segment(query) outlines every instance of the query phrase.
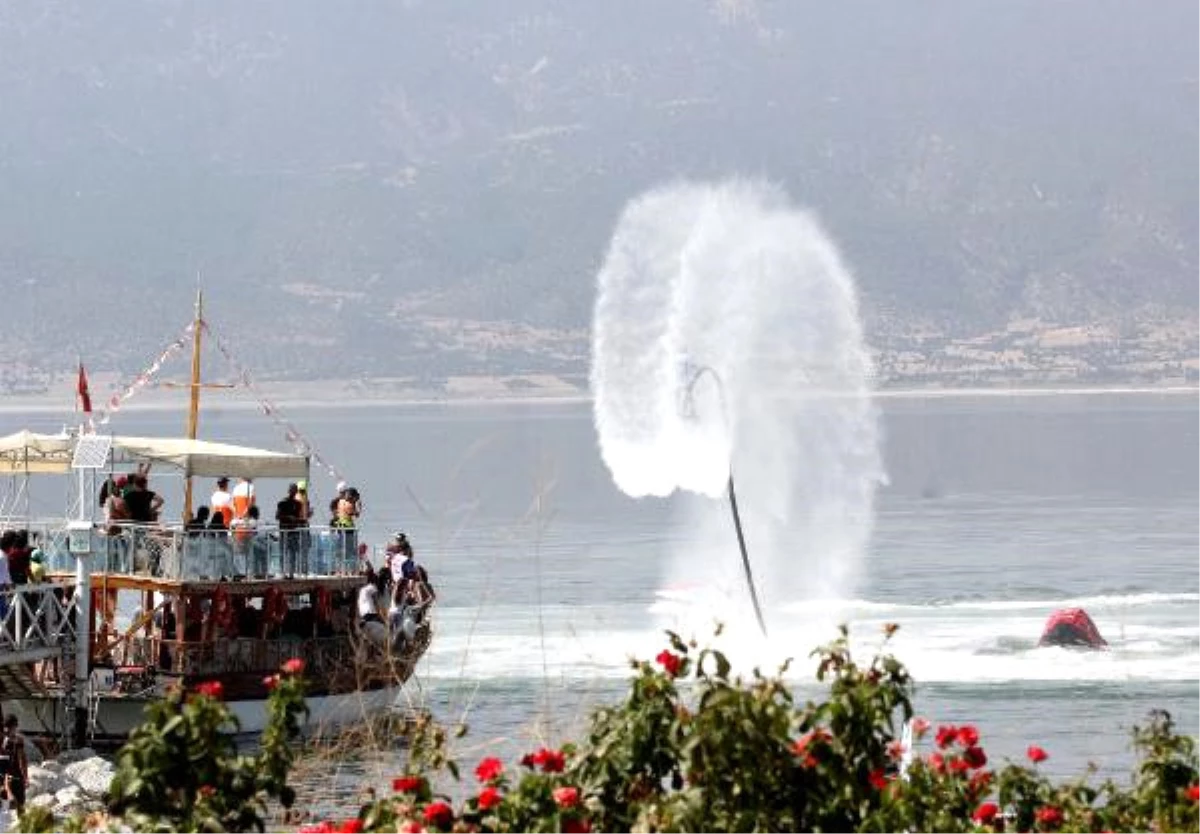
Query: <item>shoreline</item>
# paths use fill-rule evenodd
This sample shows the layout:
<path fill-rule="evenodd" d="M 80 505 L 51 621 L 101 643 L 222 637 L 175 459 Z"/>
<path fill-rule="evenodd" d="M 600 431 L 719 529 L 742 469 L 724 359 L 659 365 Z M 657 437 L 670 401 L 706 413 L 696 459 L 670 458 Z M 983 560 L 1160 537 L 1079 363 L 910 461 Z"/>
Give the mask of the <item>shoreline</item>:
<path fill-rule="evenodd" d="M 373 395 L 345 390 L 345 383 L 315 381 L 276 386 L 269 383 L 257 385 L 273 406 L 292 409 L 321 410 L 384 407 L 419 407 L 554 406 L 584 405 L 593 401 L 590 393 L 553 390 L 520 394 L 510 393 L 413 391 L 409 393 L 384 393 Z M 941 387 L 889 388 L 872 391 L 871 397 L 881 400 L 1024 398 L 1072 396 L 1200 396 L 1200 385 L 1134 386 L 1059 386 L 1027 386 L 1016 388 L 992 387 L 949 388 Z M 0 414 L 51 414 L 76 415 L 72 392 L 67 394 L 14 395 L 0 400 Z M 155 392 L 131 401 L 116 413 L 182 410 L 187 403 L 177 393 L 165 394 Z M 225 401 L 207 400 L 206 412 L 260 410 L 262 406 L 257 399 L 242 394 Z M 313 388 L 327 387 L 333 395 L 331 399 L 318 398 Z"/>

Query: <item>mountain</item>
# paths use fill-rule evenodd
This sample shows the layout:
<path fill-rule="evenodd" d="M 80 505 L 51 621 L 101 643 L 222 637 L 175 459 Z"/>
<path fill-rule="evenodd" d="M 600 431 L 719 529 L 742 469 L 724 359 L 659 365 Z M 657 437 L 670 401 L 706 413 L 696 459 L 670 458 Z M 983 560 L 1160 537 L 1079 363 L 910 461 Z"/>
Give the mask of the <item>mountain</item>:
<path fill-rule="evenodd" d="M 764 177 L 818 212 L 860 281 L 869 336 L 879 344 L 917 330 L 964 336 L 1032 316 L 1066 325 L 1142 316 L 1195 319 L 1198 304 L 1197 5 L 1173 0 L 1135 5 L 1107 0 L 926 3 L 652 2 L 562 3 L 514 0 L 329 4 L 306 0 L 112 3 L 52 0 L 0 5 L 0 286 L 9 304 L 4 353 L 29 367 L 66 368 L 80 351 L 94 364 L 135 372 L 186 324 L 198 281 L 206 290 L 210 315 L 264 375 L 289 378 L 584 369 L 595 274 L 624 203 L 648 187 L 679 178 Z"/>

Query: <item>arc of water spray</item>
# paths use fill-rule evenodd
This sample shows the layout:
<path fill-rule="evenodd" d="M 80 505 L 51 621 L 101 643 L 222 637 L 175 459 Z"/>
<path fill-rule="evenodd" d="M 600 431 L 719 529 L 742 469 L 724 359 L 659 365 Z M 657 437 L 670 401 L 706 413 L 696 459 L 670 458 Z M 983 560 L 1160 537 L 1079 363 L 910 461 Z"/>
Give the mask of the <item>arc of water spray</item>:
<path fill-rule="evenodd" d="M 731 449 L 728 470 L 727 492 L 748 588 L 757 620 L 763 635 L 767 636 L 767 629 L 756 590 L 737 503 Z M 694 413 L 695 407 L 693 392 L 696 385 L 704 374 L 709 374 L 716 384 L 726 431 L 731 436 L 727 405 L 722 380 L 715 370 L 709 366 L 701 365 L 693 374 L 686 388 L 685 401 L 689 412 Z"/>

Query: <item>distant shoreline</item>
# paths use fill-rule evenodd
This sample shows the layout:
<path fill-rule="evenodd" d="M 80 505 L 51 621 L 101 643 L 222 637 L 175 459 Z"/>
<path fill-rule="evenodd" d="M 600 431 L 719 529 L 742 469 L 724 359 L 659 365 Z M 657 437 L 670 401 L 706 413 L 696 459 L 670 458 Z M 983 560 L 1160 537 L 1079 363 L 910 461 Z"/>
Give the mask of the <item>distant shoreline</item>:
<path fill-rule="evenodd" d="M 272 404 L 283 409 L 314 409 L 457 406 L 470 407 L 536 405 L 559 406 L 588 404 L 593 399 L 589 393 L 555 393 L 502 394 L 414 392 L 410 394 L 355 395 L 361 393 L 346 391 L 344 381 L 325 382 L 310 382 L 288 385 L 258 384 Z M 1008 388 L 994 387 L 950 388 L 902 388 L 875 390 L 873 397 L 882 400 L 1021 398 L 1065 396 L 1185 395 L 1200 396 L 1200 386 L 1193 385 L 1169 386 L 1059 386 Z M 75 413 L 71 394 L 39 394 L 7 396 L 0 403 L 0 414 Z M 183 411 L 187 404 L 178 392 L 166 394 L 156 391 L 133 398 L 117 412 Z M 221 400 L 219 395 L 211 395 L 205 402 L 205 411 L 241 411 L 262 409 L 259 401 L 240 392 L 235 398 Z M 335 393 L 333 401 L 314 396 L 324 383 Z"/>

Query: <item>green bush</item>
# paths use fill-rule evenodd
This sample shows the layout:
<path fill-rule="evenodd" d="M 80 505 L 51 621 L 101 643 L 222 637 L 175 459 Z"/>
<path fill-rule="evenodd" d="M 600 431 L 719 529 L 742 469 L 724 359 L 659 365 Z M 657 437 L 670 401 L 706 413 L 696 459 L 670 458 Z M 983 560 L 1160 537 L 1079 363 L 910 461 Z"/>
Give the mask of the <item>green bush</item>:
<path fill-rule="evenodd" d="M 1090 784 L 1090 774 L 1056 785 L 1038 767 L 1048 754 L 1035 744 L 1027 750 L 1028 761 L 992 770 L 978 731 L 971 725 L 937 727 L 925 753 L 906 761 L 898 733 L 910 719 L 918 747 L 932 728 L 912 711 L 913 682 L 899 661 L 883 652 L 862 666 L 852 657 L 845 627 L 835 641 L 817 650 L 819 679 L 829 685 L 826 699 L 797 705 L 780 669 L 772 675 L 733 676 L 727 658 L 668 633 L 670 645 L 651 662 L 635 661 L 629 694 L 622 703 L 595 710 L 585 736 L 576 744 L 530 752 L 513 768 L 490 756 L 473 769 L 478 787 L 459 800 L 434 788 L 462 780 L 458 765 L 448 753 L 449 732 L 426 717 L 410 727 L 407 763 L 388 795 L 364 805 L 353 818 L 310 825 L 301 831 L 855 831 L 1197 831 L 1197 757 L 1194 739 L 1178 735 L 1166 713 L 1156 713 L 1132 737 L 1138 760 L 1130 785 Z M 151 710 L 147 722 L 120 753 L 108 808 L 134 830 L 262 830 L 267 798 L 289 806 L 294 796 L 287 783 L 298 719 L 305 709 L 299 673 L 284 675 L 270 698 L 271 721 L 257 756 L 238 755 L 230 742 L 231 716 L 215 694 L 175 693 Z"/>

